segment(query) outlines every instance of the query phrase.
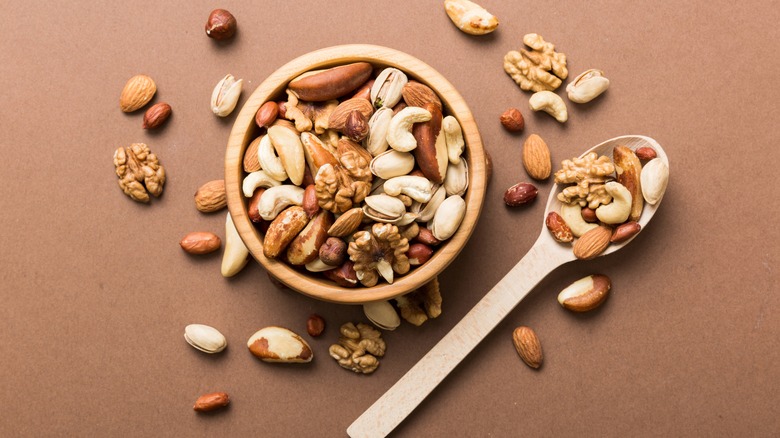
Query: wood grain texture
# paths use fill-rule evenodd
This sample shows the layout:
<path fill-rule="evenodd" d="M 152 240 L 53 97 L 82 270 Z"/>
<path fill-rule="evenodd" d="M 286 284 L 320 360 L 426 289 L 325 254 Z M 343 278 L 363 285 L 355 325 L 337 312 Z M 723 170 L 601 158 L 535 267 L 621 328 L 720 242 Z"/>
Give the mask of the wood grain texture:
<path fill-rule="evenodd" d="M 536 242 L 526 255 L 512 268 L 508 274 L 493 287 L 461 321 L 408 372 L 353 423 L 348 429 L 348 433 L 352 438 L 383 437 L 393 431 L 444 379 L 520 302 L 539 282 L 557 267 L 575 259 L 570 244 L 562 244 L 555 241 L 544 225 L 544 219 L 550 211 L 560 211 L 560 203 L 556 195 L 563 189 L 556 184 L 552 188 L 542 222 L 542 230 Z M 668 165 L 668 158 L 659 144 L 650 137 L 630 135 L 613 138 L 593 147 L 581 155 L 594 151 L 601 155 L 612 156 L 613 147 L 624 145 L 635 151 L 638 147 L 649 146 L 656 150 L 658 156 Z M 643 229 L 652 218 L 661 202 L 654 205 L 646 205 L 640 220 Z M 600 256 L 619 250 L 631 241 L 634 237 L 620 244 L 612 244 Z"/>
<path fill-rule="evenodd" d="M 255 259 L 273 275 L 291 288 L 314 298 L 338 303 L 353 304 L 387 300 L 412 291 L 431 280 L 449 265 L 463 248 L 471 234 L 481 212 L 486 186 L 485 158 L 481 139 L 475 121 L 465 101 L 449 81 L 427 64 L 407 54 L 388 48 L 370 45 L 342 45 L 319 50 L 304 55 L 289 62 L 270 75 L 250 96 L 237 117 L 229 138 L 225 159 L 225 178 L 229 209 L 239 233 Z M 352 289 L 339 287 L 327 280 L 301 273 L 283 263 L 264 257 L 262 249 L 262 238 L 249 219 L 247 212 L 247 200 L 240 191 L 244 174 L 242 165 L 244 153 L 250 142 L 259 133 L 254 121 L 257 109 L 268 100 L 282 95 L 288 82 L 306 71 L 331 67 L 358 61 L 366 61 L 376 65 L 399 68 L 415 79 L 427 85 L 437 92 L 445 107 L 446 112 L 456 117 L 462 128 L 466 147 L 465 153 L 469 164 L 469 189 L 465 197 L 467 207 L 464 219 L 456 234 L 438 249 L 434 255 L 426 264 L 399 278 L 392 284 L 381 284 L 371 288 L 360 287 Z"/>

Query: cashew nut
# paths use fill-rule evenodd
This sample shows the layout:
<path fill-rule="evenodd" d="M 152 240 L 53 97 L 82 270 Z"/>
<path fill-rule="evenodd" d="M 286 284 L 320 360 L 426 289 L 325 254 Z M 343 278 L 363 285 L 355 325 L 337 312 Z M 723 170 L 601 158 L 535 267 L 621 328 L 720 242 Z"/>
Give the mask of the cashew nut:
<path fill-rule="evenodd" d="M 226 219 L 226 239 L 221 268 L 221 272 L 224 277 L 230 277 L 238 273 L 247 264 L 249 252 L 239 235 L 229 212 Z"/>
<path fill-rule="evenodd" d="M 278 181 L 281 182 L 287 179 L 287 174 L 283 166 L 280 158 L 276 154 L 274 150 L 273 145 L 269 136 L 265 135 L 261 140 L 258 149 L 258 159 L 262 168 L 269 176 Z"/>
<path fill-rule="evenodd" d="M 461 160 L 461 156 L 465 145 L 461 127 L 454 116 L 446 116 L 442 122 L 442 128 L 444 132 L 446 141 L 449 162 L 452 164 L 459 164 Z"/>
<path fill-rule="evenodd" d="M 577 204 L 572 205 L 564 203 L 562 204 L 560 213 L 562 218 L 569 227 L 575 237 L 580 237 L 590 230 L 599 226 L 594 223 L 589 223 L 584 220 L 581 213 L 582 207 Z"/>
<path fill-rule="evenodd" d="M 632 206 L 632 195 L 626 187 L 616 181 L 606 182 L 604 187 L 607 193 L 611 195 L 613 199 L 611 203 L 599 206 L 596 210 L 596 215 L 599 220 L 606 224 L 619 224 L 625 222 L 628 218 L 630 214 Z"/>
<path fill-rule="evenodd" d="M 417 143 L 411 131 L 413 124 L 423 122 L 429 121 L 432 116 L 430 112 L 420 107 L 406 107 L 400 111 L 391 119 L 387 134 L 387 140 L 390 146 L 394 149 L 401 152 L 409 152 L 417 147 Z"/>
<path fill-rule="evenodd" d="M 285 208 L 291 205 L 302 205 L 303 201 L 304 189 L 293 185 L 280 185 L 267 189 L 262 195 L 258 204 L 258 214 L 265 220 L 273 220 Z"/>
<path fill-rule="evenodd" d="M 424 177 L 407 175 L 390 178 L 383 184 L 384 192 L 388 195 L 393 196 L 397 196 L 403 193 L 407 195 L 416 201 L 423 203 L 429 202 L 434 192 L 434 186 L 431 181 Z"/>
<path fill-rule="evenodd" d="M 533 111 L 537 111 L 541 110 L 546 112 L 555 118 L 558 122 L 563 123 L 567 121 L 568 115 L 566 106 L 562 98 L 556 94 L 550 91 L 541 91 L 533 94 L 529 100 L 529 106 Z"/>
<path fill-rule="evenodd" d="M 245 197 L 252 197 L 255 190 L 259 187 L 268 188 L 281 185 L 281 183 L 262 170 L 248 174 L 245 178 L 242 185 L 242 190 Z"/>

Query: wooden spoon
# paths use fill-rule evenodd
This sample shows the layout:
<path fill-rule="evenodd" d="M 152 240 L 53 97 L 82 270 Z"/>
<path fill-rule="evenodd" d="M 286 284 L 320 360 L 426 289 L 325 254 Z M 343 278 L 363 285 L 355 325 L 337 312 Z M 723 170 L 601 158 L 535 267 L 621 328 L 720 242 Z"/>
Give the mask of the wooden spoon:
<path fill-rule="evenodd" d="M 531 249 L 438 344 L 434 347 L 392 387 L 355 421 L 347 430 L 350 437 L 385 437 L 417 407 L 422 401 L 513 309 L 540 281 L 556 268 L 565 263 L 575 260 L 571 245 L 555 242 L 542 220 L 542 232 Z M 668 158 L 659 144 L 650 137 L 631 135 L 610 139 L 586 151 L 583 155 L 593 151 L 611 158 L 613 147 L 623 145 L 635 150 L 641 147 L 651 147 L 657 152 L 657 156 L 668 166 Z M 654 205 L 646 203 L 639 221 L 643 231 L 660 205 L 660 201 Z M 560 211 L 560 202 L 555 195 L 561 190 L 556 183 L 551 190 L 544 216 L 551 211 Z M 611 254 L 629 243 L 633 238 L 618 244 L 611 244 L 601 255 Z"/>

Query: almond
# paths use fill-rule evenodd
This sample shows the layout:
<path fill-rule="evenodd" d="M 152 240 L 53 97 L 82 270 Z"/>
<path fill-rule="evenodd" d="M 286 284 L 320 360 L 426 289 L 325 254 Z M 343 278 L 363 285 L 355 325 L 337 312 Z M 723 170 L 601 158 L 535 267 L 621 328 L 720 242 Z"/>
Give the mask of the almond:
<path fill-rule="evenodd" d="M 327 231 L 333 223 L 333 215 L 328 211 L 322 210 L 317 215 L 312 218 L 306 226 L 291 242 L 287 250 L 287 261 L 293 265 L 303 265 L 312 261 L 318 257 L 320 248 L 328 237 Z"/>
<path fill-rule="evenodd" d="M 625 241 L 629 239 L 640 232 L 641 226 L 638 222 L 630 221 L 619 226 L 615 229 L 610 240 L 611 243 L 620 243 Z"/>
<path fill-rule="evenodd" d="M 328 121 L 328 128 L 341 131 L 345 128 L 348 117 L 354 111 L 360 112 L 368 121 L 373 113 L 373 105 L 367 100 L 360 98 L 353 98 L 344 101 L 336 107 L 336 108 L 331 114 Z"/>
<path fill-rule="evenodd" d="M 335 237 L 342 237 L 350 235 L 358 229 L 363 219 L 364 214 L 362 208 L 356 207 L 347 211 L 337 218 L 333 224 L 328 230 L 328 235 Z"/>
<path fill-rule="evenodd" d="M 590 230 L 580 237 L 575 243 L 573 247 L 573 251 L 576 258 L 584 260 L 589 260 L 594 258 L 601 254 L 607 247 L 609 245 L 612 234 L 611 228 L 602 225 Z"/>
<path fill-rule="evenodd" d="M 277 118 L 279 111 L 279 107 L 276 102 L 272 101 L 268 101 L 263 104 L 258 110 L 255 117 L 255 121 L 258 126 L 262 128 L 266 128 L 270 127 Z"/>
<path fill-rule="evenodd" d="M 245 172 L 249 173 L 261 170 L 261 165 L 259 161 L 258 154 L 258 148 L 263 136 L 260 136 L 251 142 L 247 148 L 244 155 L 243 163 L 243 167 Z"/>
<path fill-rule="evenodd" d="M 432 103 L 436 105 L 441 109 L 442 108 L 442 104 L 439 98 L 431 88 L 419 82 L 413 80 L 409 80 L 402 90 L 403 101 L 409 106 L 425 107 L 426 104 Z"/>
<path fill-rule="evenodd" d="M 310 362 L 313 358 L 313 353 L 308 343 L 295 333 L 286 328 L 271 326 L 259 330 L 250 337 L 247 343 L 247 346 L 252 354 L 266 362 L 301 363 L 305 363 Z"/>
<path fill-rule="evenodd" d="M 617 176 L 617 181 L 625 187 L 631 195 L 632 199 L 631 211 L 629 217 L 629 221 L 636 221 L 640 218 L 644 204 L 640 179 L 642 168 L 639 158 L 634 153 L 631 149 L 625 146 L 616 146 L 613 150 L 613 159 Z"/>
<path fill-rule="evenodd" d="M 202 185 L 197 191 L 195 195 L 195 203 L 198 210 L 205 213 L 216 212 L 226 207 L 227 203 L 224 180 L 213 180 Z"/>
<path fill-rule="evenodd" d="M 121 93 L 119 102 L 120 108 L 123 112 L 133 112 L 145 106 L 152 98 L 157 90 L 155 82 L 148 75 L 136 75 L 129 79 L 125 85 Z"/>
<path fill-rule="evenodd" d="M 172 109 L 170 105 L 166 103 L 161 102 L 152 106 L 145 112 L 142 124 L 142 129 L 156 129 L 166 122 L 172 113 Z"/>
<path fill-rule="evenodd" d="M 296 206 L 291 206 L 280 213 L 271 223 L 265 235 L 263 245 L 263 252 L 265 256 L 272 259 L 278 257 L 309 222 L 308 217 L 302 207 Z"/>
<path fill-rule="evenodd" d="M 306 101 L 325 101 L 341 97 L 363 85 L 369 78 L 373 70 L 371 64 L 364 62 L 358 62 L 315 72 L 311 72 L 291 81 L 288 86 L 291 91 L 295 92 L 299 99 Z"/>
<path fill-rule="evenodd" d="M 219 237 L 213 233 L 209 232 L 191 232 L 184 237 L 180 242 L 180 245 L 185 252 L 192 254 L 207 254 L 215 251 L 219 249 L 221 245 L 221 241 Z"/>
<path fill-rule="evenodd" d="M 521 359 L 531 368 L 538 369 L 541 365 L 543 360 L 543 356 L 540 342 L 536 334 L 531 328 L 524 326 L 520 326 L 515 329 L 513 333 L 513 343 Z"/>
<path fill-rule="evenodd" d="M 230 400 L 228 394 L 224 392 L 216 392 L 213 393 L 201 395 L 196 401 L 193 407 L 194 410 L 200 412 L 208 412 L 227 406 Z"/>
<path fill-rule="evenodd" d="M 577 312 L 583 312 L 591 310 L 601 305 L 606 299 L 611 286 L 611 282 L 609 278 L 603 275 L 596 274 L 581 279 L 575 282 L 560 292 L 557 299 L 564 308 Z"/>
<path fill-rule="evenodd" d="M 545 180 L 551 175 L 551 160 L 549 148 L 542 138 L 535 134 L 531 134 L 524 143 L 522 157 L 523 164 L 527 172 L 533 179 L 540 180 Z"/>
<path fill-rule="evenodd" d="M 573 241 L 573 235 L 570 228 L 559 214 L 553 211 L 549 213 L 546 219 L 545 224 L 555 240 L 562 243 L 567 243 Z"/>

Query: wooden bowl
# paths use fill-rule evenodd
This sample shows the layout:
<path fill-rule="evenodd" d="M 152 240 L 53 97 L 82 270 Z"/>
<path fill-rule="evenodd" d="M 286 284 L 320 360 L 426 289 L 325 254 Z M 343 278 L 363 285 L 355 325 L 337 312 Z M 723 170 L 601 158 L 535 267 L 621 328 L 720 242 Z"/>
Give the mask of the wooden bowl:
<path fill-rule="evenodd" d="M 289 287 L 308 296 L 326 301 L 349 304 L 358 304 L 392 299 L 412 291 L 435 278 L 448 266 L 463 248 L 471 234 L 482 208 L 486 185 L 486 163 L 482 142 L 473 117 L 462 97 L 444 77 L 428 65 L 409 55 L 389 48 L 370 45 L 342 45 L 318 50 L 296 58 L 274 72 L 252 93 L 236 118 L 227 146 L 225 164 L 225 180 L 229 210 L 239 234 L 253 256 L 276 278 Z M 429 86 L 438 94 L 444 106 L 444 113 L 455 116 L 462 127 L 466 147 L 465 152 L 469 168 L 469 186 L 465 197 L 466 213 L 461 225 L 455 235 L 437 248 L 432 258 L 423 265 L 416 267 L 404 276 L 398 276 L 392 284 L 381 282 L 373 287 L 343 288 L 326 279 L 264 256 L 262 237 L 250 220 L 247 211 L 248 198 L 243 197 L 242 190 L 244 153 L 249 144 L 261 132 L 253 120 L 258 109 L 265 101 L 285 98 L 284 91 L 289 81 L 307 71 L 326 68 L 364 60 L 376 66 L 399 68 L 412 78 Z"/>

